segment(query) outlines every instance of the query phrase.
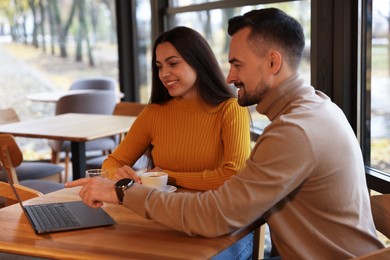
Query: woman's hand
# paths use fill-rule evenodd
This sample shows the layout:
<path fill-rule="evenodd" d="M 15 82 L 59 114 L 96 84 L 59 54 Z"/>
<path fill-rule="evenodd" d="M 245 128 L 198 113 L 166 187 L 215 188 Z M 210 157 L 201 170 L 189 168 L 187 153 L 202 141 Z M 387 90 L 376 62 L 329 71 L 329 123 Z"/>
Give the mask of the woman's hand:
<path fill-rule="evenodd" d="M 112 179 L 115 181 L 117 181 L 126 178 L 130 178 L 134 180 L 135 182 L 140 183 L 141 183 L 141 180 L 136 173 L 132 168 L 126 165 L 119 168 L 117 169 Z"/>
<path fill-rule="evenodd" d="M 141 179 L 134 170 L 130 167 L 126 165 L 119 168 L 118 168 L 114 175 L 112 179 L 115 181 L 117 181 L 126 178 L 130 178 L 134 180 L 136 182 L 140 184 L 142 183 L 141 180 Z M 159 167 L 156 167 L 154 168 L 146 171 L 149 172 L 158 172 L 163 171 L 163 169 Z"/>

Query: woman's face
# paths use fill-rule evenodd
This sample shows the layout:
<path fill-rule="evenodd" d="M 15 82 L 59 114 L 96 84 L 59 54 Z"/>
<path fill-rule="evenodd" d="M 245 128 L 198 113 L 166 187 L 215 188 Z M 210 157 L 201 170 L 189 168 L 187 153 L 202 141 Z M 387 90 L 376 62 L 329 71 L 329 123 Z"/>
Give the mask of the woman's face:
<path fill-rule="evenodd" d="M 156 49 L 156 65 L 159 71 L 159 77 L 171 96 L 175 97 L 179 96 L 183 98 L 191 98 L 197 96 L 197 89 L 195 84 L 197 79 L 197 73 L 181 56 L 176 49 L 170 42 L 165 42 L 158 45 Z"/>

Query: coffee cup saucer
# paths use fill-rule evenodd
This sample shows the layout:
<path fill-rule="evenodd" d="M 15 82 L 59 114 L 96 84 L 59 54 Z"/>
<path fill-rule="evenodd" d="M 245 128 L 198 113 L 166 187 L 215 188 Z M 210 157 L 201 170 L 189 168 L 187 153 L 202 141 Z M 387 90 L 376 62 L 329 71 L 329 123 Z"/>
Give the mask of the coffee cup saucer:
<path fill-rule="evenodd" d="M 177 189 L 178 188 L 172 185 L 166 185 L 166 188 L 162 191 L 169 192 L 167 193 L 175 192 Z"/>

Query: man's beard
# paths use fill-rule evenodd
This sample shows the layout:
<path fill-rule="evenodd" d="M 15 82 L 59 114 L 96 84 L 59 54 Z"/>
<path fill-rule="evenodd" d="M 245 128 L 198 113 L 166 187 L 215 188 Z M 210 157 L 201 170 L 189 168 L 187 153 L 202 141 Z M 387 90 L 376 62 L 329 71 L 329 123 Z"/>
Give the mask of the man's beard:
<path fill-rule="evenodd" d="M 259 104 L 263 97 L 264 93 L 268 91 L 269 90 L 269 86 L 263 81 L 261 81 L 255 89 L 250 93 L 246 92 L 246 90 L 245 85 L 241 83 L 236 85 L 240 85 L 240 89 L 238 97 L 237 96 L 239 105 L 244 107 L 246 106 L 250 106 Z"/>
<path fill-rule="evenodd" d="M 244 107 L 246 106 L 250 106 L 258 103 L 257 97 L 248 95 L 246 95 L 246 93 L 243 95 L 239 95 L 238 97 L 238 101 L 239 105 Z"/>
<path fill-rule="evenodd" d="M 237 96 L 239 105 L 244 107 L 248 106 L 257 105 L 261 101 L 263 93 L 267 90 L 262 90 L 256 89 L 255 93 L 250 94 L 246 92 L 245 88 L 243 87 L 240 92 L 240 95 Z M 267 87 L 266 89 L 268 89 Z"/>

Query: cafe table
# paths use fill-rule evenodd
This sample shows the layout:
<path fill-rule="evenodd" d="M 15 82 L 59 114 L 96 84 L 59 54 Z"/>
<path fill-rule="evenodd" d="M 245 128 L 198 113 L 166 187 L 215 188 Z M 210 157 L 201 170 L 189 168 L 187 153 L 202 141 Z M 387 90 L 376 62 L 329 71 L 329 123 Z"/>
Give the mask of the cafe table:
<path fill-rule="evenodd" d="M 146 219 L 122 205 L 105 203 L 102 208 L 117 222 L 112 226 L 100 227 L 38 235 L 34 231 L 30 225 L 19 204 L 16 204 L 0 209 L 0 252 L 11 254 L 26 255 L 37 257 L 55 259 L 209 259 L 220 252 L 251 231 L 252 227 L 247 227 L 233 234 L 215 238 L 207 238 L 199 236 L 190 236 L 166 227 L 152 220 Z M 81 200 L 78 194 L 81 187 L 74 187 L 60 190 L 26 201 L 25 204 L 33 204 Z M 187 191 L 179 188 L 177 192 Z"/>
<path fill-rule="evenodd" d="M 71 141 L 73 179 L 77 179 L 85 176 L 86 164 L 86 155 L 85 142 L 115 135 L 126 133 L 135 119 L 135 117 L 129 116 L 73 113 L 69 113 L 37 119 L 2 125 L 0 127 L 0 133 L 6 133 L 21 137 L 50 139 L 64 141 Z"/>

